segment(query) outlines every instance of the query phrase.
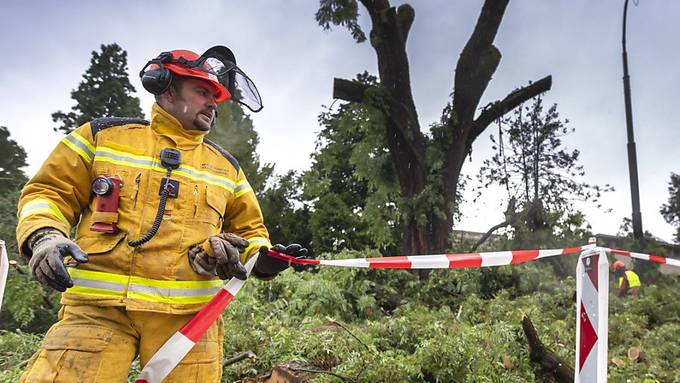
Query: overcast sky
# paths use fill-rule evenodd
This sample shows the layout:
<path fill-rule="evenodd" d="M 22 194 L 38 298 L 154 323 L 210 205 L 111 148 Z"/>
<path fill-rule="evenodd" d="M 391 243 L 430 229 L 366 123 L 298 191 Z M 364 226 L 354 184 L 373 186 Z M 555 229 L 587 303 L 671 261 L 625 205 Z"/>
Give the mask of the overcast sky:
<path fill-rule="evenodd" d="M 0 6 L 0 46 L 4 55 L 0 71 L 0 122 L 28 152 L 28 174 L 33 174 L 62 136 L 52 131 L 51 114 L 58 110 L 68 111 L 73 104 L 69 92 L 77 87 L 94 51 L 101 45 L 116 42 L 127 51 L 131 79 L 147 116 L 153 99 L 142 87 L 137 74 L 142 65 L 162 51 L 185 48 L 200 53 L 215 44 L 228 45 L 235 53 L 240 67 L 255 81 L 263 97 L 264 110 L 252 116 L 261 141 L 258 151 L 264 161 L 275 163 L 277 172 L 308 169 L 318 127 L 317 118 L 323 106 L 332 104 L 332 77 L 352 78 L 361 71 L 377 72 L 375 53 L 368 43 L 356 44 L 344 28 L 325 33 L 313 20 L 319 1 L 131 1 L 101 2 L 3 0 Z M 631 209 L 628 179 L 621 60 L 621 25 L 623 0 L 593 1 L 511 0 L 494 44 L 504 56 L 479 106 L 504 97 L 510 91 L 551 73 L 554 87 L 545 96 L 545 104 L 557 103 L 562 118 L 568 118 L 577 132 L 565 140 L 569 148 L 580 150 L 589 183 L 612 184 L 617 189 L 603 200 L 609 213 L 580 204 L 595 232 L 614 234 Z M 640 5 L 629 4 L 628 45 L 644 230 L 670 241 L 673 230 L 659 214 L 659 206 L 669 198 L 667 188 L 671 172 L 680 173 L 680 132 L 677 111 L 680 95 L 679 2 L 672 0 L 640 1 Z M 423 129 L 437 120 L 452 91 L 455 63 L 473 28 L 482 6 L 482 1 L 410 0 L 417 14 L 408 42 L 413 91 Z M 500 201 L 503 193 L 492 193 L 483 201 L 463 205 L 464 219 L 455 225 L 460 229 L 484 231 L 502 220 Z M 464 174 L 475 175 L 481 162 L 490 156 L 489 129 L 475 144 L 471 161 L 464 164 Z M 361 24 L 367 33 L 371 27 L 361 7 Z"/>

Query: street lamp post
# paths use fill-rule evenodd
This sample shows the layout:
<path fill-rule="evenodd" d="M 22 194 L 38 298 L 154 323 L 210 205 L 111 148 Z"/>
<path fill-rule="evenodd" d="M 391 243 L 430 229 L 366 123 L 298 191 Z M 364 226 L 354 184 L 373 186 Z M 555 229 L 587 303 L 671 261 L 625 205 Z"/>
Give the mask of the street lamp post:
<path fill-rule="evenodd" d="M 636 148 L 634 137 L 632 113 L 632 106 L 630 84 L 630 77 L 628 71 L 628 65 L 626 45 L 626 25 L 628 4 L 629 0 L 625 0 L 623 16 L 623 26 L 622 41 L 623 51 L 622 55 L 623 63 L 623 77 L 624 91 L 626 122 L 628 142 L 627 145 L 629 172 L 632 204 L 633 210 L 632 214 L 633 234 L 635 239 L 642 242 L 643 238 L 642 222 L 641 218 L 639 192 L 638 171 L 637 167 Z"/>

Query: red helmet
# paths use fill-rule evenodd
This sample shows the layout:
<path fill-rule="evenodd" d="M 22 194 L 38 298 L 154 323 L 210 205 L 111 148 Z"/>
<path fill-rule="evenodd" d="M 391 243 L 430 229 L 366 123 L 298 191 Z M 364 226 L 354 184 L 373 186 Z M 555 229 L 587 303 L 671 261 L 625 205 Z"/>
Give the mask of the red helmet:
<path fill-rule="evenodd" d="M 177 60 L 183 59 L 189 61 L 193 61 L 198 59 L 200 55 L 188 50 L 174 50 L 170 52 L 173 61 L 163 65 L 178 76 L 191 77 L 208 81 L 212 84 L 217 94 L 216 97 L 216 102 L 221 102 L 231 98 L 230 92 L 220 83 L 216 74 L 214 74 L 210 66 L 206 61 L 201 67 L 189 68 L 182 66 Z"/>
<path fill-rule="evenodd" d="M 140 76 L 144 88 L 154 95 L 162 94 L 169 88 L 173 74 L 178 76 L 195 78 L 207 81 L 211 84 L 216 94 L 216 102 L 221 102 L 230 99 L 232 95 L 226 87 L 220 82 L 217 74 L 208 61 L 203 60 L 196 62 L 201 57 L 192 51 L 184 50 L 174 50 L 169 52 L 164 52 L 154 59 L 148 62 L 140 72 Z"/>
<path fill-rule="evenodd" d="M 614 271 L 617 271 L 622 269 L 625 270 L 626 268 L 625 264 L 622 261 L 618 260 L 617 260 L 611 266 Z"/>

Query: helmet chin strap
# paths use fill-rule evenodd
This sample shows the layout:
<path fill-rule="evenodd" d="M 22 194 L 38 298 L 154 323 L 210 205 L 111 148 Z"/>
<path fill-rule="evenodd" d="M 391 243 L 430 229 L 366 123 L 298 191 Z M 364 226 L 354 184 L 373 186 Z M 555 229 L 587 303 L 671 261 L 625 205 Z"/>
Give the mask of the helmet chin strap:
<path fill-rule="evenodd" d="M 218 116 L 218 111 L 216 108 L 214 111 L 214 115 L 211 124 L 210 129 L 213 129 L 216 124 L 216 123 Z"/>

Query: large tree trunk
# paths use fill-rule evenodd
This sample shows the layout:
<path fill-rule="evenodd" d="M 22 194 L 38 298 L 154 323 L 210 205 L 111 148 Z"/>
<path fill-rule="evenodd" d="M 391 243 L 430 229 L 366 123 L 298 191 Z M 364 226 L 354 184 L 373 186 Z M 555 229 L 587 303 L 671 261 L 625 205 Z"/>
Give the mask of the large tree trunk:
<path fill-rule="evenodd" d="M 550 76 L 528 86 L 511 92 L 505 99 L 491 103 L 475 118 L 479 102 L 500 61 L 501 54 L 492 44 L 509 0 L 486 0 L 475 28 L 460 56 L 455 73 L 454 96 L 448 117 L 443 119 L 448 141 L 442 142 L 428 141 L 421 131 L 411 89 L 408 58 L 406 52 L 406 41 L 416 13 L 410 5 L 404 4 L 396 8 L 391 6 L 388 0 L 360 0 L 370 15 L 372 26 L 370 41 L 377 55 L 382 98 L 376 101 L 376 97 L 367 97 L 368 86 L 339 79 L 335 80 L 334 97 L 354 102 L 366 102 L 382 110 L 386 118 L 386 141 L 399 182 L 401 197 L 408 201 L 414 201 L 426 189 L 428 177 L 432 173 L 442 176 L 442 185 L 432 185 L 434 189 L 443 193 L 441 206 L 418 206 L 427 212 L 425 224 L 419 223 L 413 206 L 409 212 L 402 206 L 404 234 L 402 249 L 405 255 L 426 254 L 445 251 L 449 246 L 449 237 L 452 227 L 458 185 L 462 167 L 475 139 L 495 120 L 525 101 L 549 89 L 551 85 Z M 446 155 L 444 169 L 433 170 L 426 159 L 426 151 L 435 144 Z"/>

